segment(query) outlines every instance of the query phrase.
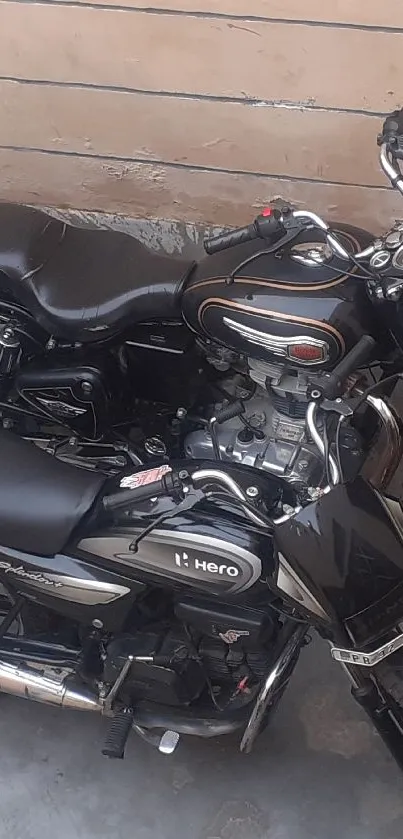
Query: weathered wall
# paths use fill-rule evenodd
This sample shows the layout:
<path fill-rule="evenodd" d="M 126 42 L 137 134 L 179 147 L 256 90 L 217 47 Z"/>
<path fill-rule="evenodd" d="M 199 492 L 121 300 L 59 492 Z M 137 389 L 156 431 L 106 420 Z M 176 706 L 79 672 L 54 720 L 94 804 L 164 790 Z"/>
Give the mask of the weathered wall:
<path fill-rule="evenodd" d="M 344 217 L 377 230 L 403 212 L 403 202 L 388 188 L 377 164 L 376 138 L 382 114 L 403 103 L 403 5 L 401 0 L 304 0 L 172 0 L 155 0 L 156 8 L 144 8 L 141 0 L 46 0 L 42 2 L 0 0 L 0 195 L 1 199 L 68 208 L 75 208 L 216 225 L 243 224 L 255 210 L 277 196 L 336 218 Z"/>

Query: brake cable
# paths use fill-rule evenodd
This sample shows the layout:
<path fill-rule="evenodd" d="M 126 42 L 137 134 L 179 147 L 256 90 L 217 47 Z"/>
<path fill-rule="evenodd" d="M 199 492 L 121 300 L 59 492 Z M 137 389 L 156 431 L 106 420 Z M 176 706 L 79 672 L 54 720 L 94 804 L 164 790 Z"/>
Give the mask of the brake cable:
<path fill-rule="evenodd" d="M 174 508 L 163 512 L 154 520 L 133 540 L 129 546 L 129 551 L 135 553 L 137 552 L 139 543 L 157 527 L 166 520 L 175 516 L 179 513 L 192 509 L 196 504 L 205 499 L 205 493 L 201 490 L 188 488 L 188 490 L 184 498 L 176 504 Z"/>

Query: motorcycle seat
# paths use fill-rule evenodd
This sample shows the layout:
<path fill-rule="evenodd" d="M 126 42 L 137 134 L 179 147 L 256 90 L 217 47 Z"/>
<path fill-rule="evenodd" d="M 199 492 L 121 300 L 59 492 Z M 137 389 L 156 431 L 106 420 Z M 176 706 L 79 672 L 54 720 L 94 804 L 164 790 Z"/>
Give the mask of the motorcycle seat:
<path fill-rule="evenodd" d="M 53 556 L 64 549 L 77 525 L 92 508 L 104 485 L 107 476 L 73 467 L 59 460 L 30 443 L 0 429 L 0 547 L 0 552 L 7 552 L 2 548 L 10 548 L 32 554 L 44 556 Z"/>
<path fill-rule="evenodd" d="M 158 319 L 176 319 L 181 317 L 181 291 L 194 263 L 181 259 L 152 253 L 132 236 L 116 231 L 72 227 L 33 208 L 16 205 L 0 204 L 0 286 L 32 313 L 43 328 L 53 336 L 73 341 L 87 342 L 99 340 L 121 330 L 131 324 Z"/>

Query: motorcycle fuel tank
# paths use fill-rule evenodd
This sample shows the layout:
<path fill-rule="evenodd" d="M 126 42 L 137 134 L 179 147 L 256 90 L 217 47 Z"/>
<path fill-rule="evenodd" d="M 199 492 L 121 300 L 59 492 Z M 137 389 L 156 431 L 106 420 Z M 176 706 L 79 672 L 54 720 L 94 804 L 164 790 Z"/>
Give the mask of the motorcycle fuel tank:
<path fill-rule="evenodd" d="M 289 361 L 289 366 L 331 369 L 364 333 L 376 334 L 376 327 L 371 306 L 366 293 L 365 281 L 347 275 L 345 263 L 330 253 L 320 230 L 303 232 L 285 246 L 274 253 L 264 253 L 264 243 L 247 243 L 208 257 L 201 261 L 192 275 L 183 295 L 183 315 L 191 328 L 211 341 L 219 343 L 243 355 L 267 362 Z M 346 225 L 338 225 L 334 230 L 346 248 L 356 252 L 367 245 L 373 238 L 363 231 Z M 307 265 L 311 248 L 324 260 L 321 264 Z"/>
<path fill-rule="evenodd" d="M 249 593 L 263 576 L 270 574 L 273 568 L 272 535 L 252 524 L 226 502 L 214 503 L 205 500 L 192 509 L 159 522 L 161 514 L 173 510 L 176 505 L 170 497 L 135 504 L 131 514 L 116 515 L 113 523 L 81 539 L 77 546 L 80 555 L 89 561 L 98 558 L 111 570 L 121 567 L 122 574 L 134 575 L 136 579 L 147 584 L 198 591 L 226 599 Z M 269 507 L 279 498 L 278 481 L 256 475 L 255 470 L 221 463 L 220 469 L 227 471 L 241 484 L 258 486 Z M 154 520 L 156 527 L 136 545 L 136 539 Z M 199 461 L 192 461 L 189 471 L 194 472 Z M 182 468 L 186 461 L 182 462 L 174 468 Z"/>

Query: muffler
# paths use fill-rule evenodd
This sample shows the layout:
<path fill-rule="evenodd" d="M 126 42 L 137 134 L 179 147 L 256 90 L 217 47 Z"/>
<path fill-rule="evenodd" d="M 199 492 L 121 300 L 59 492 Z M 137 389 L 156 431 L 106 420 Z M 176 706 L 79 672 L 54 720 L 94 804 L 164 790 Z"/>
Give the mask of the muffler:
<path fill-rule="evenodd" d="M 4 661 L 0 661 L 0 692 L 55 706 L 59 706 L 70 709 L 96 711 L 102 713 L 103 709 L 103 704 L 96 694 L 84 685 L 75 685 L 73 681 L 69 682 L 69 677 L 59 680 L 47 677 L 30 669 Z"/>

